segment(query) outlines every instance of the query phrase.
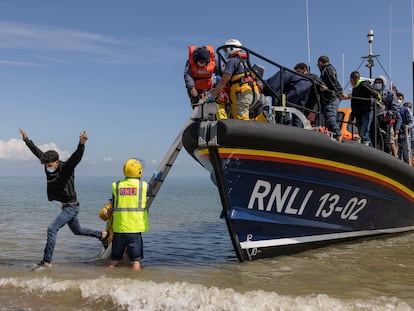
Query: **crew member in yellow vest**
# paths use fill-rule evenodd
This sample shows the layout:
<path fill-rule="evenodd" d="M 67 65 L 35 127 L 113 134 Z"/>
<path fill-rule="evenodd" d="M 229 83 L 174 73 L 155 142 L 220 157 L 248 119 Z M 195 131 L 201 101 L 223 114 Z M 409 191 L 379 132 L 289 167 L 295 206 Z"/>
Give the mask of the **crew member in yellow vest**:
<path fill-rule="evenodd" d="M 231 107 L 231 114 L 233 119 L 250 120 L 249 111 L 255 105 L 259 98 L 260 94 L 260 90 L 256 80 L 255 74 L 251 72 L 246 63 L 247 55 L 242 49 L 242 45 L 240 41 L 236 39 L 230 39 L 225 42 L 225 45 L 229 45 L 225 49 L 227 61 L 220 80 L 215 87 L 212 93 L 212 99 L 217 100 L 221 91 L 226 87 L 228 87 Z M 264 122 L 268 121 L 264 113 L 263 113 L 253 119 L 255 120 Z M 222 117 L 217 118 L 222 119 Z"/>
<path fill-rule="evenodd" d="M 140 261 L 143 257 L 143 242 L 141 233 L 148 231 L 148 211 L 146 207 L 147 195 L 151 192 L 150 187 L 145 181 L 141 181 L 142 171 L 142 164 L 136 159 L 130 159 L 124 163 L 123 171 L 126 178 L 112 183 L 112 193 L 113 215 L 112 225 L 114 234 L 112 244 L 111 260 L 109 264 L 111 268 L 115 267 L 123 257 L 124 252 L 127 248 L 131 266 L 133 270 L 139 271 L 141 266 Z"/>

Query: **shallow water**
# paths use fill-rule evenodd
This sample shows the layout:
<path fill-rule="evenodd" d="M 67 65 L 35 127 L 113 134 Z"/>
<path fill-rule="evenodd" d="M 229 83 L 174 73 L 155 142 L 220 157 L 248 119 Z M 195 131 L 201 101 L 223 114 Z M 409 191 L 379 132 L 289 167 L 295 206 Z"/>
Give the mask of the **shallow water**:
<path fill-rule="evenodd" d="M 411 258 L 414 253 L 414 234 L 410 234 L 349 244 L 340 244 L 294 255 L 243 263 L 239 263 L 233 251 L 224 221 L 220 217 L 220 203 L 215 187 L 207 178 L 168 178 L 154 202 L 150 212 L 150 231 L 143 235 L 145 256 L 140 273 L 134 273 L 129 269 L 127 260 L 123 261 L 120 267 L 109 269 L 105 267 L 106 261 L 95 258 L 101 248 L 100 242 L 93 238 L 74 236 L 66 226 L 59 231 L 53 269 L 30 271 L 31 267 L 42 258 L 47 226 L 59 211 L 59 204 L 46 202 L 45 181 L 42 177 L 26 178 L 0 178 L 0 209 L 6 211 L 0 221 L 0 311 L 17 310 L 414 310 L 414 263 Z M 98 212 L 110 196 L 111 178 L 97 178 L 77 177 L 76 184 L 81 207 L 80 217 L 81 225 L 103 230 L 106 224 L 98 218 Z"/>

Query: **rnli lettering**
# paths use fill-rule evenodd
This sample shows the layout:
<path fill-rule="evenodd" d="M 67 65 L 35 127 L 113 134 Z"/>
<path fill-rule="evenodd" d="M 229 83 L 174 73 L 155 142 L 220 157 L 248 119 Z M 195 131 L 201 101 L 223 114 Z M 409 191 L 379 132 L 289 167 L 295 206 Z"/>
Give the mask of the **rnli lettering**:
<path fill-rule="evenodd" d="M 135 196 L 137 193 L 137 188 L 133 188 L 133 187 L 131 188 L 120 188 L 119 191 L 119 195 L 124 196 Z"/>
<path fill-rule="evenodd" d="M 272 186 L 269 182 L 261 180 L 257 180 L 256 184 L 250 197 L 248 208 L 252 210 L 257 203 L 257 209 L 261 211 L 266 211 L 270 212 L 275 206 L 276 212 L 295 215 L 302 215 L 307 203 L 312 195 L 313 190 L 308 190 L 304 196 L 302 201 L 298 208 L 294 207 L 299 205 L 295 204 L 299 200 L 298 195 L 301 191 L 301 188 L 288 186 L 282 191 L 282 184 L 277 184 L 272 190 Z M 267 202 L 265 207 L 265 198 Z"/>
<path fill-rule="evenodd" d="M 257 180 L 249 199 L 248 209 L 256 209 L 260 211 L 273 212 L 301 216 L 307 208 L 311 199 L 314 194 L 313 190 L 287 185 L 277 184 L 274 187 L 270 182 L 262 180 Z M 358 214 L 364 209 L 368 202 L 365 198 L 352 197 L 348 200 L 341 200 L 341 196 L 338 194 L 325 193 L 319 197 L 313 198 L 312 202 L 319 202 L 319 204 L 313 203 L 310 208 L 316 211 L 314 217 L 321 218 L 327 218 L 334 214 L 339 215 L 341 219 L 354 221 L 358 219 Z"/>

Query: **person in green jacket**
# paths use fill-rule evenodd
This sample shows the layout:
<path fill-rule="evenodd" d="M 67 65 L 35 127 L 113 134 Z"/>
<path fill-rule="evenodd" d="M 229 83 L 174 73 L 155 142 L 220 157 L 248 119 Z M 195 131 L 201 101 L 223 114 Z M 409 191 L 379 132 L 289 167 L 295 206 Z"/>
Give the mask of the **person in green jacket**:
<path fill-rule="evenodd" d="M 141 181 L 142 171 L 143 170 L 141 162 L 136 159 L 130 159 L 124 163 L 123 171 L 125 178 L 116 182 L 112 182 L 112 196 L 113 212 L 112 217 L 113 235 L 111 257 L 109 265 L 110 268 L 116 267 L 123 256 L 126 249 L 130 260 L 130 264 L 133 270 L 139 271 L 141 267 L 140 260 L 143 259 L 143 242 L 141 233 L 148 231 L 148 211 L 146 205 L 148 195 L 151 191 L 150 186 L 147 182 Z"/>

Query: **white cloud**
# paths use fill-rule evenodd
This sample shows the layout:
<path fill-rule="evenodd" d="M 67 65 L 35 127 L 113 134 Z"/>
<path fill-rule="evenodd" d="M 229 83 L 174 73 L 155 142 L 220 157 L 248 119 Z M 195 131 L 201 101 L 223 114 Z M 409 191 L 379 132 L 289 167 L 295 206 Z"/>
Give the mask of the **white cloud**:
<path fill-rule="evenodd" d="M 53 63 L 65 64 L 83 61 L 98 63 L 144 65 L 156 63 L 166 63 L 165 51 L 169 50 L 170 59 L 174 54 L 177 57 L 182 57 L 182 51 L 178 50 L 174 51 L 166 40 L 162 39 L 144 38 L 120 39 L 95 33 L 49 26 L 14 22 L 0 21 L 0 47 L 4 50 L 8 49 L 23 50 L 31 50 L 38 51 L 37 55 L 31 54 L 33 56 L 28 60 L 0 60 L 0 64 L 8 65 L 31 66 L 45 66 L 36 62 L 46 62 L 47 65 Z M 53 50 L 53 56 L 47 53 Z"/>
<path fill-rule="evenodd" d="M 11 160 L 31 160 L 35 157 L 23 141 L 13 138 L 8 141 L 4 141 L 0 140 L 0 159 Z M 48 150 L 55 150 L 59 155 L 61 160 L 64 160 L 70 157 L 70 152 L 66 150 L 62 150 L 54 143 L 50 143 L 37 146 L 44 152 Z"/>
<path fill-rule="evenodd" d="M 0 64 L 3 65 L 19 66 L 24 67 L 42 67 L 42 65 L 40 64 L 31 63 L 27 62 L 16 61 L 10 60 L 0 60 Z"/>
<path fill-rule="evenodd" d="M 106 53 L 108 45 L 109 46 L 118 42 L 112 38 L 96 34 L 41 25 L 37 25 L 21 23 L 9 22 L 4 21 L 0 23 L 0 48 L 7 48 L 33 49 L 62 50 L 66 50 L 95 53 Z"/>
<path fill-rule="evenodd" d="M 109 157 L 106 157 L 102 160 L 105 162 L 112 162 L 113 158 L 112 160 L 112 157 L 108 156 Z"/>

